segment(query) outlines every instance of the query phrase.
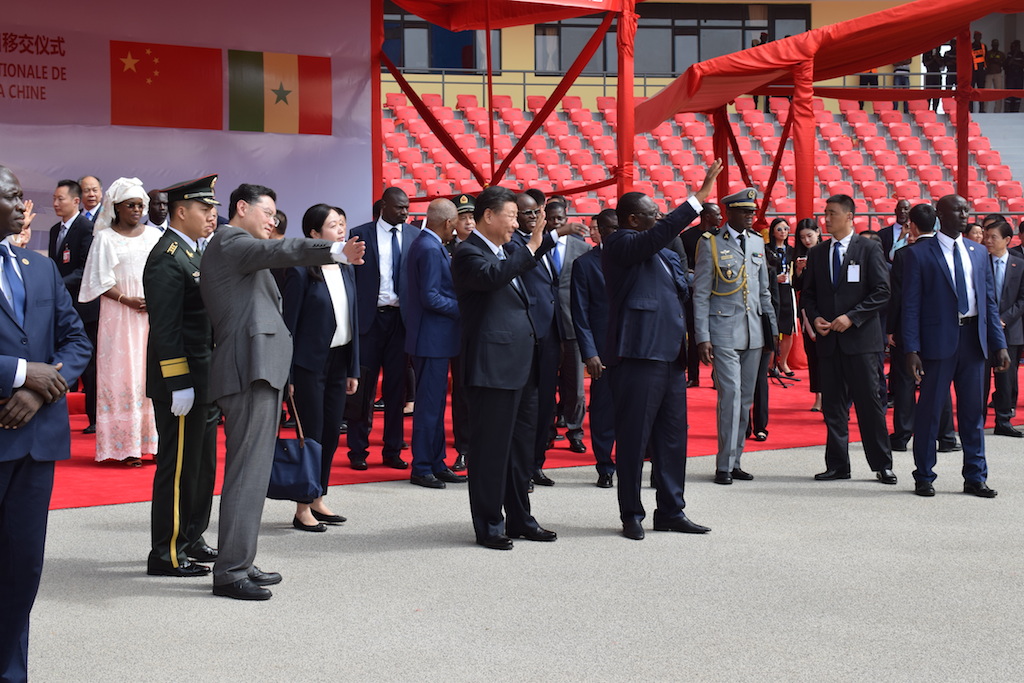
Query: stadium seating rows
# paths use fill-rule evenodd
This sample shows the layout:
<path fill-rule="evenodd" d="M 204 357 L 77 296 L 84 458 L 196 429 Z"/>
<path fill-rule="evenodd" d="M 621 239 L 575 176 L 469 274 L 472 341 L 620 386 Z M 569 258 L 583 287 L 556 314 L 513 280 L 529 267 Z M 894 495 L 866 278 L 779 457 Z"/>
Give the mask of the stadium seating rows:
<path fill-rule="evenodd" d="M 826 109 L 822 100 L 813 100 L 818 132 L 814 160 L 818 177 L 814 187 L 814 211 L 822 212 L 825 197 L 842 192 L 854 196 L 859 212 L 875 211 L 890 215 L 898 199 L 931 200 L 953 192 L 958 161 L 953 115 L 931 112 L 924 101 L 911 102 L 907 114 L 889 102 L 870 102 L 870 113 L 855 102 L 840 100 L 838 115 Z M 617 121 L 614 97 L 598 97 L 595 112 L 583 107 L 580 97 L 567 96 L 512 163 L 501 185 L 517 190 L 534 186 L 548 193 L 609 179 L 610 169 L 618 163 L 615 139 Z M 457 162 L 402 94 L 388 93 L 383 111 L 384 181 L 403 188 L 412 196 L 441 196 L 482 190 L 478 180 Z M 701 114 L 680 113 L 648 134 L 636 136 L 637 190 L 649 193 L 664 211 L 684 199 L 703 179 L 705 165 L 713 161 L 712 123 Z M 494 127 L 494 163 L 502 163 L 547 99 L 528 95 L 524 112 L 506 96 L 495 97 L 496 118 L 492 121 L 473 95 L 457 95 L 455 109 L 445 106 L 440 95 L 428 93 L 421 96 L 439 122 L 485 176 L 489 176 L 493 155 L 487 144 Z M 751 181 L 763 192 L 769 177 L 790 103 L 784 98 L 770 98 L 768 112 L 759 111 L 751 97 L 738 98 L 730 122 Z M 975 211 L 1024 214 L 1024 191 L 973 120 L 968 131 L 970 198 Z M 791 142 L 786 142 L 780 176 L 772 193 L 770 212 L 791 216 L 796 207 L 792 189 L 796 174 Z M 570 195 L 576 213 L 588 215 L 616 202 L 614 185 L 590 192 Z M 736 169 L 732 169 L 730 193 L 744 186 Z M 859 217 L 858 228 L 865 229 L 870 222 Z"/>

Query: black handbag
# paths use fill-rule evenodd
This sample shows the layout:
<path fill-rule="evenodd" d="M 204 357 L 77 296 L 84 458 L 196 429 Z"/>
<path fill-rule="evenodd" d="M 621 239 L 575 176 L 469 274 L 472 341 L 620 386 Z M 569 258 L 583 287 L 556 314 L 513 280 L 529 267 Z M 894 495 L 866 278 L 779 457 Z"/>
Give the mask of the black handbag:
<path fill-rule="evenodd" d="M 317 441 L 304 437 L 300 420 L 295 408 L 293 399 L 289 396 L 288 401 L 291 413 L 295 420 L 297 437 L 293 439 L 283 438 L 279 435 L 276 443 L 272 470 L 267 495 L 268 499 L 289 500 L 301 503 L 309 503 L 323 494 L 320 479 L 322 464 L 322 447 Z"/>

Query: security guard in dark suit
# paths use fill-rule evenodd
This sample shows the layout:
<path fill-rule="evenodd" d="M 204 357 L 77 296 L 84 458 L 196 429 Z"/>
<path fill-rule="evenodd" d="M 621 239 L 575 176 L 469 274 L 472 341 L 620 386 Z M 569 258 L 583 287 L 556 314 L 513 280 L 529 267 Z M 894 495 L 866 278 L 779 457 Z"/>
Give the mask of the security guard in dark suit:
<path fill-rule="evenodd" d="M 179 184 L 166 190 L 169 206 L 169 226 L 150 254 L 143 277 L 150 324 L 147 365 L 147 395 L 153 401 L 159 440 L 152 504 L 152 545 L 147 568 L 149 575 L 191 577 L 207 575 L 211 569 L 192 560 L 213 561 L 218 553 L 202 538 L 210 519 L 216 467 L 216 429 L 220 411 L 209 399 L 208 382 L 213 342 L 212 329 L 200 292 L 200 262 L 199 239 L 204 237 L 213 206 L 220 204 L 214 198 L 215 175 Z"/>

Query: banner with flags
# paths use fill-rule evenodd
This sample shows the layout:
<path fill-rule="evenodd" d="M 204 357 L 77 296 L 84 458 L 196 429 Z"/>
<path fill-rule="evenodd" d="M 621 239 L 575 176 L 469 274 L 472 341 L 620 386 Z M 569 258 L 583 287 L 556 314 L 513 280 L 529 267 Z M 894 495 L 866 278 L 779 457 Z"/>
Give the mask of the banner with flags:
<path fill-rule="evenodd" d="M 228 50 L 229 107 L 229 130 L 330 135 L 331 131 L 331 64 L 328 58 L 284 54 Z"/>

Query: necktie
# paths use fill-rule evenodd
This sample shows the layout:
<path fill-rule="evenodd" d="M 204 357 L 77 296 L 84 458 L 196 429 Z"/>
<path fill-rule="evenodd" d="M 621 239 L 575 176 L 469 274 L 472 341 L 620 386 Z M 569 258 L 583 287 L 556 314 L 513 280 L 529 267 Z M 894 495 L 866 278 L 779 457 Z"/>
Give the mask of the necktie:
<path fill-rule="evenodd" d="M 1003 287 L 1004 277 L 1004 273 L 1003 269 L 1004 265 L 1001 258 L 994 258 L 995 274 L 995 293 L 997 305 L 999 304 L 1001 297 L 1001 291 Z"/>
<path fill-rule="evenodd" d="M 559 245 L 556 243 L 555 247 L 549 252 L 549 257 L 552 267 L 553 274 L 556 278 L 560 275 L 561 267 L 561 258 L 559 255 Z"/>
<path fill-rule="evenodd" d="M 24 325 L 24 318 L 26 295 L 24 285 L 14 265 L 15 258 L 11 249 L 6 245 L 0 245 L 5 262 L 3 270 L 3 281 L 5 292 L 15 315 L 15 319 L 20 325 Z"/>
<path fill-rule="evenodd" d="M 960 250 L 954 241 L 953 250 L 954 276 L 959 315 L 965 315 L 969 309 L 969 305 L 965 275 Z"/>
<path fill-rule="evenodd" d="M 737 240 L 741 254 L 745 254 L 745 236 L 743 233 L 739 233 L 737 239 Z"/>
<path fill-rule="evenodd" d="M 66 224 L 62 224 L 59 232 L 58 239 L 56 245 L 58 249 L 62 245 L 67 234 L 69 229 Z"/>
<path fill-rule="evenodd" d="M 840 250 L 841 246 L 840 242 L 836 240 L 832 250 L 832 281 L 834 289 L 838 287 L 842 261 Z"/>
<path fill-rule="evenodd" d="M 93 220 L 93 211 L 87 210 L 86 209 L 85 214 L 86 218 L 91 221 Z"/>
<path fill-rule="evenodd" d="M 395 292 L 398 293 L 399 287 L 401 253 L 400 252 L 398 234 L 398 227 L 396 226 L 391 228 L 391 255 L 393 274 L 392 274 Z"/>

